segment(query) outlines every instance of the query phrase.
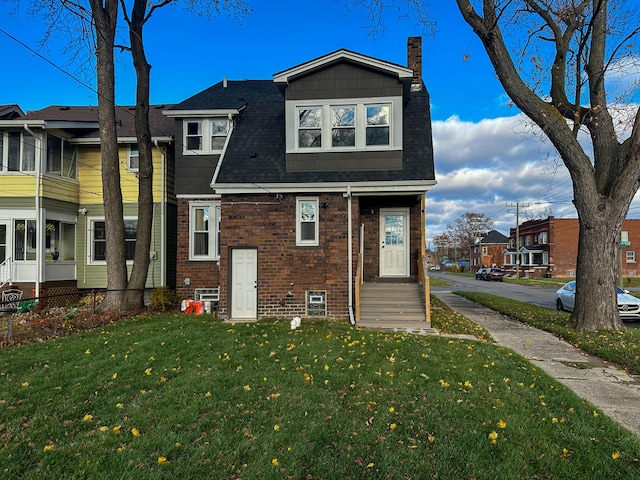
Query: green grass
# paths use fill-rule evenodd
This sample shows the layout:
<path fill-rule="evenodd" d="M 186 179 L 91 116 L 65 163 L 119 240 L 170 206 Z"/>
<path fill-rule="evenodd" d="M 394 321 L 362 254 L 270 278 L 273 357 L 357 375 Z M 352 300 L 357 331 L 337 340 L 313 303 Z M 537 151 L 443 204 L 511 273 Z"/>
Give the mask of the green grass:
<path fill-rule="evenodd" d="M 608 361 L 618 364 L 634 374 L 640 374 L 640 330 L 629 328 L 623 331 L 613 331 L 607 330 L 595 332 L 580 332 L 566 326 L 569 319 L 570 314 L 540 306 L 493 295 L 471 292 L 454 292 L 457 294 L 530 325 L 553 333 L 588 352 Z"/>
<path fill-rule="evenodd" d="M 361 331 L 345 322 L 306 321 L 294 332 L 287 321 L 272 320 L 249 324 L 224 324 L 203 316 L 164 314 L 128 320 L 63 339 L 0 349 L 0 477 L 10 479 L 227 479 L 231 478 L 302 479 L 428 479 L 627 479 L 640 477 L 640 440 L 600 414 L 594 416 L 594 408 L 510 350 L 492 344 L 452 338 Z"/>

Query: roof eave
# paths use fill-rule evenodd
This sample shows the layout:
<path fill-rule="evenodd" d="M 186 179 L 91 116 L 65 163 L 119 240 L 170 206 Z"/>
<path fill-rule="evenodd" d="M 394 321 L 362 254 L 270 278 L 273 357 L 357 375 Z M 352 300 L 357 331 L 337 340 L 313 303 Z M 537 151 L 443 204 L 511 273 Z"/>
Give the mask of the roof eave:
<path fill-rule="evenodd" d="M 274 82 L 278 84 L 287 84 L 290 79 L 313 70 L 320 68 L 330 63 L 341 60 L 349 60 L 366 65 L 373 68 L 397 75 L 401 79 L 409 79 L 413 78 L 413 70 L 391 63 L 346 50 L 339 50 L 334 52 L 273 75 Z"/>

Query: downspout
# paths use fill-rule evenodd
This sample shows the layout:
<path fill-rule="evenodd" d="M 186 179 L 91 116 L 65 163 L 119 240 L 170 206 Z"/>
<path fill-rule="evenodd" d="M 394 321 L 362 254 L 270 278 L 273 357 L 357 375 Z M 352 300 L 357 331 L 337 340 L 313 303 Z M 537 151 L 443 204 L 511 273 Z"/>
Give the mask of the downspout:
<path fill-rule="evenodd" d="M 349 318 L 351 325 L 355 325 L 355 321 L 353 309 L 353 267 L 352 262 L 353 258 L 352 237 L 352 202 L 351 187 L 347 185 L 348 224 L 348 302 Z"/>
<path fill-rule="evenodd" d="M 39 154 L 36 160 L 36 169 L 35 176 L 36 180 L 35 191 L 35 211 L 36 231 L 38 234 L 36 237 L 36 260 L 35 283 L 35 289 L 34 296 L 37 300 L 40 295 L 40 284 L 43 253 L 42 250 L 42 243 L 41 238 L 43 229 L 43 225 L 41 221 L 40 204 L 41 168 L 41 159 Z M 37 135 L 29 128 L 27 124 L 24 124 L 24 128 L 37 142 Z M 43 150 L 38 148 L 37 151 L 41 152 Z M 25 224 L 28 222 L 25 219 Z"/>
<path fill-rule="evenodd" d="M 165 172 L 166 152 L 166 148 L 161 147 L 156 139 L 153 143 L 161 153 L 161 211 L 160 218 L 161 238 L 160 261 L 161 272 L 160 270 L 161 285 L 166 286 L 166 214 L 167 216 L 166 207 Z"/>

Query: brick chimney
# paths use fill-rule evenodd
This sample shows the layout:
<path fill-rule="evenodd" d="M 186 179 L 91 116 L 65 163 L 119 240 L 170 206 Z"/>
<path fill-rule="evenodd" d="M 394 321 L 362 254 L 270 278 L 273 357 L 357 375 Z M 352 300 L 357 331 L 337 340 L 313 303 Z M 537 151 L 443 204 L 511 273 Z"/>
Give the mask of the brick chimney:
<path fill-rule="evenodd" d="M 413 86 L 419 86 L 420 89 L 422 85 L 422 37 L 408 37 L 407 54 L 408 55 L 407 66 L 413 71 L 412 88 L 416 88 Z"/>

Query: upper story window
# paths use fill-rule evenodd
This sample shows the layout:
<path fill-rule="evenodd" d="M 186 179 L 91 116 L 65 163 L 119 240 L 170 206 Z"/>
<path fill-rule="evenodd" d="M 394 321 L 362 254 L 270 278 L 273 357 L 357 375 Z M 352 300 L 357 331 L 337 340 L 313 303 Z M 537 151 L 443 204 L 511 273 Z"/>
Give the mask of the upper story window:
<path fill-rule="evenodd" d="M 5 172 L 31 172 L 35 171 L 36 147 L 36 138 L 26 133 L 18 131 L 6 131 L 0 133 L 0 171 Z"/>
<path fill-rule="evenodd" d="M 621 231 L 621 242 L 629 242 L 629 232 L 627 231 Z"/>
<path fill-rule="evenodd" d="M 128 149 L 127 162 L 127 170 L 133 172 L 139 172 L 139 152 L 137 143 L 129 145 Z"/>
<path fill-rule="evenodd" d="M 47 174 L 61 176 L 75 179 L 77 167 L 76 160 L 76 148 L 72 146 L 64 139 L 47 133 L 46 171 Z"/>
<path fill-rule="evenodd" d="M 402 149 L 402 104 L 400 98 L 390 97 L 370 102 L 360 99 L 327 100 L 302 102 L 293 100 L 286 103 L 287 152 L 368 150 L 373 149 Z"/>
<path fill-rule="evenodd" d="M 390 123 L 390 106 L 386 105 L 366 106 L 366 146 L 389 146 L 390 131 L 389 129 Z"/>
<path fill-rule="evenodd" d="M 636 259 L 635 258 L 635 251 L 631 250 L 627 250 L 625 253 L 627 263 L 635 263 Z"/>
<path fill-rule="evenodd" d="M 183 143 L 184 147 L 183 150 L 185 155 L 194 154 L 220 153 L 223 149 L 229 132 L 229 122 L 227 118 L 203 118 L 201 119 L 185 119 L 183 123 L 184 135 Z"/>

